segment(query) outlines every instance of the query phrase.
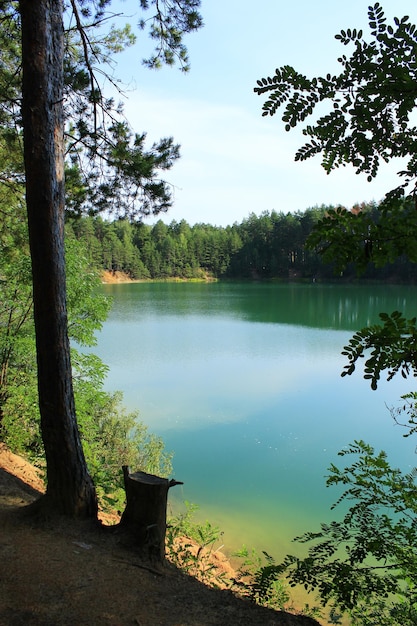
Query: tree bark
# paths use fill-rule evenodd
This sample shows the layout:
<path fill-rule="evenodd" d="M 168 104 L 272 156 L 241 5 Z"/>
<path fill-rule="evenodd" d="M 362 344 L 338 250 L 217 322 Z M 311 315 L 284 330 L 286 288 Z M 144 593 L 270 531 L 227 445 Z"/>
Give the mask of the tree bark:
<path fill-rule="evenodd" d="M 160 564 L 164 562 L 165 558 L 166 516 L 168 489 L 182 483 L 174 480 L 170 480 L 142 472 L 130 474 L 128 466 L 123 466 L 124 481 L 127 501 L 120 523 L 121 528 L 128 531 L 132 542 L 144 555 L 148 559 L 154 563 Z"/>
<path fill-rule="evenodd" d="M 45 502 L 57 512 L 72 516 L 83 517 L 96 516 L 97 506 L 95 490 L 88 472 L 82 448 L 76 419 L 67 324 L 64 242 L 64 210 L 65 202 L 64 155 L 63 64 L 64 45 L 63 32 L 63 0 L 19 0 L 22 29 L 22 113 L 24 133 L 24 156 L 26 180 L 26 198 L 33 279 L 33 293 L 37 356 L 39 404 L 41 417 L 41 426 L 47 465 L 47 487 Z"/>

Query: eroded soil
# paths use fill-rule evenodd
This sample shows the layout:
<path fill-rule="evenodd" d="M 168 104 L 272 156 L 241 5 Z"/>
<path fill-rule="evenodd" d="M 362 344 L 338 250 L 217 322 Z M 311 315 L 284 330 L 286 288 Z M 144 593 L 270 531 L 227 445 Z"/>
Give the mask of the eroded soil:
<path fill-rule="evenodd" d="M 241 626 L 312 626 L 318 624 L 312 619 L 262 608 L 237 597 L 227 590 L 213 590 L 186 575 L 169 563 L 158 571 L 141 561 L 133 550 L 125 548 L 117 534 L 101 530 L 90 523 L 82 523 L 64 519 L 36 520 L 27 513 L 27 506 L 38 498 L 44 487 L 43 482 L 34 468 L 0 444 L 0 626 Z"/>

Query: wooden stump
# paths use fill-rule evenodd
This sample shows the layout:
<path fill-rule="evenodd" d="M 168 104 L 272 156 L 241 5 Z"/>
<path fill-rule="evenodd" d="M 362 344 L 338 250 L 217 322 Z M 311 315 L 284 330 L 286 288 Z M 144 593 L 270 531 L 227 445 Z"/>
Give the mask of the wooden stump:
<path fill-rule="evenodd" d="M 166 516 L 168 489 L 183 482 L 173 481 L 143 472 L 130 473 L 128 466 L 123 466 L 124 481 L 126 496 L 126 507 L 120 522 L 121 528 L 129 531 L 129 535 L 133 535 L 133 543 L 142 551 L 144 556 L 153 562 L 162 563 L 165 559 Z"/>

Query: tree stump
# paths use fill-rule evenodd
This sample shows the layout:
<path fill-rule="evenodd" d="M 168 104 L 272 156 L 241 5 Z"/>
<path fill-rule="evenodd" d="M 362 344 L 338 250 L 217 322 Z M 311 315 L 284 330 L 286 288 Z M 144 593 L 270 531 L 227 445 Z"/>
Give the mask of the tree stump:
<path fill-rule="evenodd" d="M 126 508 L 121 517 L 120 526 L 123 530 L 127 530 L 132 538 L 134 544 L 142 551 L 144 556 L 154 563 L 163 563 L 165 558 L 166 517 L 168 489 L 182 483 L 172 479 L 170 480 L 140 471 L 130 474 L 128 466 L 123 466 L 124 481 L 126 496 Z"/>

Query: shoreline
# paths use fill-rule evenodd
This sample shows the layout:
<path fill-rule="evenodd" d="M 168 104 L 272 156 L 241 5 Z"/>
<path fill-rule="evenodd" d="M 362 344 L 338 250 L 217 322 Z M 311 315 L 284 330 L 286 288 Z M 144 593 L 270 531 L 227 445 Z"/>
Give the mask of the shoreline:
<path fill-rule="evenodd" d="M 219 280 L 213 277 L 207 276 L 199 278 L 186 278 L 174 277 L 158 279 L 132 279 L 127 273 L 120 271 L 100 270 L 100 279 L 102 284 L 113 284 L 140 283 L 161 282 L 165 283 L 170 282 L 174 283 L 197 282 L 201 283 L 216 282 Z"/>
<path fill-rule="evenodd" d="M 229 282 L 231 279 L 220 279 L 207 274 L 198 278 L 185 278 L 177 277 L 132 279 L 128 274 L 122 271 L 99 270 L 99 275 L 101 284 L 114 284 L 157 283 L 200 283 Z M 313 281 L 309 279 L 292 279 L 285 280 L 276 278 L 258 279 L 241 278 L 230 281 L 233 282 L 261 282 L 287 284 L 291 283 L 321 285 L 357 285 L 361 286 L 374 285 L 407 286 L 415 286 L 414 282 L 405 283 L 386 280 L 378 280 L 358 279 L 354 281 L 341 279 L 335 280 L 328 279 L 324 280 L 320 279 Z"/>

